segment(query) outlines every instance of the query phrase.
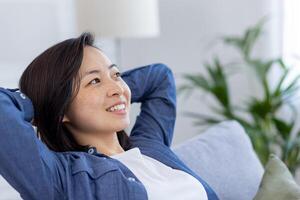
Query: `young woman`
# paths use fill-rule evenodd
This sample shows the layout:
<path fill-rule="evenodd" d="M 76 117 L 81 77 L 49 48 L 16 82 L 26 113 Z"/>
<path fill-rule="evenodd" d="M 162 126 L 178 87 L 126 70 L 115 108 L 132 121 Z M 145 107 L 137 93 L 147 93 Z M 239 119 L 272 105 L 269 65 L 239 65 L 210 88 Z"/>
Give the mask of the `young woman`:
<path fill-rule="evenodd" d="M 75 200 L 92 200 L 96 199 L 105 200 L 163 200 L 167 199 L 178 200 L 214 200 L 218 199 L 214 191 L 196 174 L 183 163 L 170 149 L 176 115 L 176 97 L 174 80 L 171 70 L 163 64 L 153 64 L 129 70 L 121 74 L 116 65 L 111 62 L 102 51 L 93 46 L 93 35 L 84 32 L 80 37 L 66 40 L 48 49 L 32 61 L 23 73 L 19 82 L 19 89 L 10 89 L 0 88 L 0 173 L 20 194 L 23 199 L 34 200 L 62 199 Z M 129 136 L 123 131 L 130 123 L 129 117 L 130 103 L 141 102 L 141 111 Z M 35 131 L 32 125 L 36 127 Z"/>

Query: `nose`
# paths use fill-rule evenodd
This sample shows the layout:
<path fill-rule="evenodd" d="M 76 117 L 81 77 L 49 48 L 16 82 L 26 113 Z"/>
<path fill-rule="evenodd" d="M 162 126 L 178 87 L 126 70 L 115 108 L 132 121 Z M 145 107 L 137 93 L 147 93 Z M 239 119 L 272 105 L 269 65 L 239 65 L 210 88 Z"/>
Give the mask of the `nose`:
<path fill-rule="evenodd" d="M 119 96 L 123 94 L 124 93 L 124 89 L 120 84 L 120 83 L 112 81 L 111 81 L 108 87 L 109 87 L 108 91 L 107 92 L 107 96 L 111 97 L 112 96 L 117 95 Z"/>

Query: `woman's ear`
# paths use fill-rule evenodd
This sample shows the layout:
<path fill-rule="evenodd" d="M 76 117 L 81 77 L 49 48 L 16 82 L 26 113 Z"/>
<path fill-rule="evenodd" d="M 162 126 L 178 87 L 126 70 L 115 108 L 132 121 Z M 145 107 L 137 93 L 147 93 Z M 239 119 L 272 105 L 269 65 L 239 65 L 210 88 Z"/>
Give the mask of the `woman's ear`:
<path fill-rule="evenodd" d="M 69 118 L 65 115 L 64 116 L 62 121 L 63 123 L 66 122 L 70 122 Z"/>

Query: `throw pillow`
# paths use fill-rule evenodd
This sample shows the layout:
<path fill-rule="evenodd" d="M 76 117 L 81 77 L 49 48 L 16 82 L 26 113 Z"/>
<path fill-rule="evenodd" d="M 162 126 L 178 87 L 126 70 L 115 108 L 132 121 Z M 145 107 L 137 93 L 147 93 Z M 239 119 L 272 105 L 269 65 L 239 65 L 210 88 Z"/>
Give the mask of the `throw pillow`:
<path fill-rule="evenodd" d="M 300 200 L 300 188 L 294 180 L 293 177 L 284 163 L 275 155 L 271 154 L 268 162 L 265 168 L 265 172 L 262 179 L 259 190 L 254 199 L 255 200 Z"/>

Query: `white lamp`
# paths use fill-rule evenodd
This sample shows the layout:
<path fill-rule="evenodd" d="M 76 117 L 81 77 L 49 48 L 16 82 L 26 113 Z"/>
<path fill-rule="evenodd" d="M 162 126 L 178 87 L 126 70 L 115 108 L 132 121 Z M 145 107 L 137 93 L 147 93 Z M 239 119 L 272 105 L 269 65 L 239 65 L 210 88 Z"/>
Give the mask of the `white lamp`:
<path fill-rule="evenodd" d="M 78 30 L 80 33 L 84 31 L 89 31 L 93 33 L 98 37 L 105 38 L 112 38 L 117 39 L 117 50 L 119 51 L 118 60 L 120 62 L 120 38 L 130 38 L 153 37 L 159 35 L 159 21 L 157 0 L 76 0 L 76 11 Z"/>

